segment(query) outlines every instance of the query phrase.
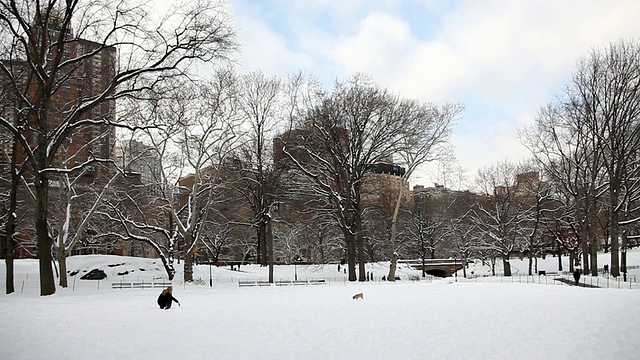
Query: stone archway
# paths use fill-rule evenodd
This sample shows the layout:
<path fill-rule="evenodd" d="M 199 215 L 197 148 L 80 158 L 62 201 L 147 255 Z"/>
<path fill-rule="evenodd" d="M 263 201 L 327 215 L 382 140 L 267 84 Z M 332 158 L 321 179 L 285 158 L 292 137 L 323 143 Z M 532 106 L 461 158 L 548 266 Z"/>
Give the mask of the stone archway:
<path fill-rule="evenodd" d="M 443 278 L 451 276 L 450 272 L 446 271 L 448 270 L 440 269 L 430 269 L 425 272 L 428 274 L 434 276 Z"/>

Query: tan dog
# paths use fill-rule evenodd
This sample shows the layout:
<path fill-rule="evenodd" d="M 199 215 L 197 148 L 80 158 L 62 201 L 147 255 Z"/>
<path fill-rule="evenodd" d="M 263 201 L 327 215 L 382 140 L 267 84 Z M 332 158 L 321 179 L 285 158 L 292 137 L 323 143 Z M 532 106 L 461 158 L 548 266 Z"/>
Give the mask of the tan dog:
<path fill-rule="evenodd" d="M 363 293 L 359 293 L 357 294 L 356 294 L 351 298 L 356 299 L 364 299 Z"/>

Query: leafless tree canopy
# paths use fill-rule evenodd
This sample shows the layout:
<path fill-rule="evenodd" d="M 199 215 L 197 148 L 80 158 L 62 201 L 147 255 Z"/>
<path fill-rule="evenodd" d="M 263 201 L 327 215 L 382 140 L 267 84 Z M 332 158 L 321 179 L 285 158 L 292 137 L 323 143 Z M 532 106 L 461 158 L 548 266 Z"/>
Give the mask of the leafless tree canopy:
<path fill-rule="evenodd" d="M 578 61 L 577 68 L 558 103 L 549 105 L 541 110 L 534 125 L 523 134 L 523 141 L 542 165 L 563 195 L 557 197 L 568 200 L 574 211 L 576 229 L 571 229 L 567 226 L 563 231 L 570 231 L 580 238 L 585 271 L 597 272 L 596 254 L 598 239 L 605 238 L 605 244 L 610 240 L 611 260 L 611 275 L 620 276 L 619 252 L 623 253 L 622 266 L 624 267 L 624 255 L 628 235 L 635 235 L 634 223 L 639 219 L 636 209 L 638 164 L 637 156 L 640 145 L 640 131 L 638 125 L 640 118 L 640 46 L 637 41 L 620 41 L 611 44 L 607 49 L 595 49 L 587 56 Z"/>
<path fill-rule="evenodd" d="M 109 161 L 108 155 L 93 155 L 69 169 L 60 169 L 55 161 L 59 151 L 70 136 L 89 127 L 104 126 L 134 127 L 118 120 L 113 111 L 106 113 L 104 108 L 113 107 L 114 100 L 126 97 L 143 97 L 158 85 L 184 74 L 191 61 L 213 61 L 225 59 L 236 46 L 233 32 L 222 4 L 202 1 L 172 7 L 163 15 L 150 9 L 146 3 L 123 1 L 19 1 L 7 0 L 0 3 L 0 79 L 13 105 L 10 111 L 5 111 L 0 118 L 0 125 L 14 136 L 32 170 L 36 205 L 36 229 L 40 262 L 41 294 L 48 295 L 55 292 L 51 263 L 51 241 L 48 235 L 48 173 L 75 170 L 95 161 Z M 84 69 L 89 66 L 103 69 L 92 74 L 100 74 L 100 80 L 85 76 Z M 79 90 L 75 96 L 66 96 L 70 84 Z"/>

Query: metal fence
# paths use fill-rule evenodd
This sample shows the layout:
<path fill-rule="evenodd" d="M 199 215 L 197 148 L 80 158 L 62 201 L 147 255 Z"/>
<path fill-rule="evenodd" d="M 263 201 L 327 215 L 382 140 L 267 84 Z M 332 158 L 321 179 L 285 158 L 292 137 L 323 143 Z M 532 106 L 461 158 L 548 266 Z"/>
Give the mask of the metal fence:
<path fill-rule="evenodd" d="M 464 281 L 484 282 L 515 283 L 524 283 L 554 285 L 575 285 L 575 280 L 572 274 L 565 272 L 559 273 L 548 273 L 545 275 L 521 275 L 505 276 L 500 274 L 495 276 L 483 275 L 469 275 Z M 601 276 L 582 275 L 579 280 L 579 285 L 583 287 L 604 288 L 617 288 L 640 289 L 640 284 L 636 275 L 628 275 L 626 281 L 623 276 L 615 277 L 605 274 Z"/>
<path fill-rule="evenodd" d="M 424 282 L 431 283 L 439 281 L 457 282 L 516 283 L 555 285 L 576 285 L 573 276 L 566 272 L 561 273 L 548 273 L 544 275 L 518 275 L 510 276 L 498 275 L 494 276 L 480 275 L 469 275 L 465 278 L 461 276 L 443 279 L 429 275 L 425 277 L 417 275 L 401 276 L 399 282 L 403 283 L 414 282 Z M 136 282 L 167 285 L 168 279 L 158 277 L 125 275 L 115 278 L 99 280 L 82 280 L 76 277 L 69 277 L 67 290 L 72 291 L 130 291 L 139 289 L 143 291 L 157 291 L 154 286 L 143 286 L 133 289 L 117 287 L 114 289 L 113 283 Z M 579 285 L 589 287 L 628 289 L 640 289 L 640 284 L 636 275 L 629 275 L 625 281 L 623 277 L 614 277 L 606 275 L 604 276 L 581 276 Z M 224 286 L 238 286 L 239 282 L 253 281 L 257 280 L 266 281 L 267 279 L 259 277 L 198 277 L 189 286 L 215 287 Z M 39 293 L 40 286 L 38 274 L 17 274 L 14 279 L 15 292 Z M 333 277 L 317 278 L 297 277 L 299 281 L 317 280 L 322 279 L 326 285 L 345 285 L 351 282 L 345 277 Z M 172 283 L 174 287 L 184 287 L 188 286 L 180 279 L 174 279 Z M 376 276 L 374 279 L 365 283 L 378 284 L 389 283 Z M 291 277 L 273 279 L 274 282 L 293 281 Z M 1 292 L 6 293 L 4 280 L 0 286 Z"/>
<path fill-rule="evenodd" d="M 125 291 L 128 289 L 153 289 L 158 287 L 154 285 L 165 285 L 169 282 L 168 278 L 139 275 L 123 275 L 115 278 L 111 278 L 100 280 L 83 280 L 76 277 L 69 277 L 67 289 L 71 291 L 102 291 L 106 290 Z M 211 278 L 207 277 L 198 277 L 188 286 L 237 286 L 239 282 L 256 281 L 268 281 L 267 278 L 254 276 L 252 277 L 214 277 Z M 38 274 L 30 274 L 16 274 L 14 278 L 15 292 L 39 293 L 40 286 Z M 324 280 L 326 285 L 343 285 L 351 282 L 345 277 L 304 277 L 298 276 L 297 278 L 289 277 L 284 277 L 274 278 L 274 282 L 306 281 L 319 280 Z M 399 282 L 415 282 L 419 281 L 433 282 L 435 278 L 431 275 L 423 276 L 399 276 Z M 181 287 L 186 288 L 187 285 L 180 279 L 174 278 L 171 284 L 175 287 Z M 383 281 L 381 277 L 375 277 L 365 283 L 387 283 L 387 281 Z M 145 284 L 145 286 L 117 286 L 125 283 L 135 284 L 136 283 Z M 6 291 L 5 282 L 1 283 L 0 288 L 3 294 Z M 56 277 L 56 286 L 59 281 Z"/>

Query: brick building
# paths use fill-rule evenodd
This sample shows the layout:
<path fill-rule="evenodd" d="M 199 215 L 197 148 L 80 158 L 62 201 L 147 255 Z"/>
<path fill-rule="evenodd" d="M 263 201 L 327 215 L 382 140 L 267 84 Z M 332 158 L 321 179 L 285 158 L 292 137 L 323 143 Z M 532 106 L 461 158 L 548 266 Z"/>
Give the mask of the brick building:
<path fill-rule="evenodd" d="M 3 69 L 0 74 L 0 115 L 8 123 L 13 123 L 33 149 L 37 146 L 39 138 L 45 134 L 50 140 L 61 135 L 64 141 L 53 157 L 52 166 L 59 168 L 72 168 L 95 159 L 115 159 L 115 126 L 116 111 L 114 99 L 105 100 L 111 91 L 111 83 L 116 71 L 116 48 L 75 37 L 71 28 L 64 31 L 64 44 L 60 61 L 53 60 L 60 55 L 53 45 L 43 49 L 36 49 L 34 44 L 27 44 L 27 50 L 31 53 L 45 52 L 45 59 L 39 65 L 26 62 L 24 58 L 0 59 Z M 25 210 L 18 214 L 21 226 L 19 243 L 16 252 L 18 257 L 34 256 L 35 252 L 35 242 L 32 230 L 34 220 L 28 205 L 32 200 L 23 185 L 18 191 L 18 198 Z M 0 127 L 0 171 L 8 176 L 11 157 L 15 155 L 17 164 L 27 165 L 25 179 L 29 182 L 31 170 L 26 162 L 28 154 L 23 147 L 5 127 Z M 38 104 L 36 86 L 37 79 L 36 70 L 42 67 L 44 71 L 55 75 L 51 91 L 39 91 L 47 96 L 43 122 L 24 114 L 33 113 L 33 108 Z M 90 164 L 82 182 L 91 184 L 105 176 L 97 173 L 107 168 Z M 57 175 L 52 173 L 50 177 L 50 207 L 57 206 Z M 62 30 L 51 23 L 48 32 L 50 39 L 49 44 L 55 44 Z M 80 111 L 83 105 L 100 98 L 100 103 L 86 111 Z M 9 186 L 8 177 L 4 176 L 0 184 L 4 188 Z M 49 64 L 59 63 L 55 69 L 48 69 Z M 80 174 L 76 171 L 73 176 Z"/>

